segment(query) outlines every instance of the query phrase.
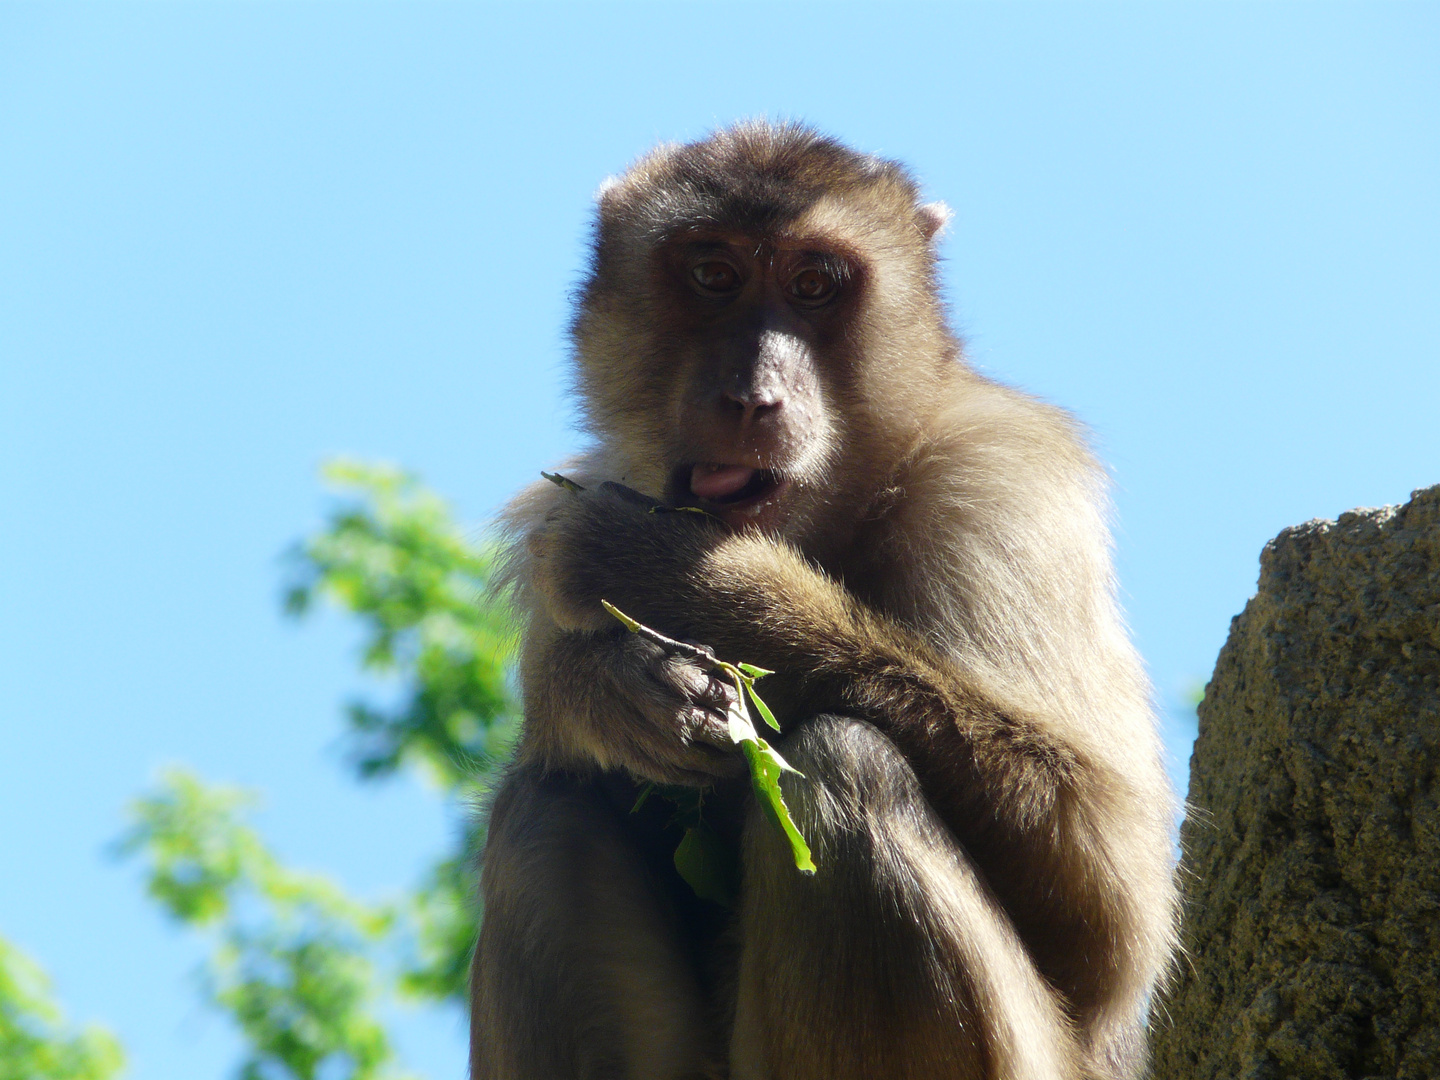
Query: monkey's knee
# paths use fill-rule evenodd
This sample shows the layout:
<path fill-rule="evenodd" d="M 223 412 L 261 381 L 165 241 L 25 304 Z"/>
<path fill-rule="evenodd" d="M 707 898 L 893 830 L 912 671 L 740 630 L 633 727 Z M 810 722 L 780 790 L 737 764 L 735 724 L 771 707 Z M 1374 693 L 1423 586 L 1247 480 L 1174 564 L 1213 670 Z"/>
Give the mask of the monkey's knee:
<path fill-rule="evenodd" d="M 782 753 L 804 776 L 786 775 L 783 792 L 817 864 L 813 878 L 796 872 L 788 847 L 762 815 L 754 812 L 746 825 L 741 930 L 743 941 L 731 1066 L 735 1079 L 873 1076 L 959 1080 L 1068 1080 L 1079 1075 L 1074 1039 L 1056 999 L 1040 978 L 1017 936 L 963 849 L 929 804 L 905 755 L 877 728 L 866 722 L 824 715 L 807 722 L 782 744 Z"/>
<path fill-rule="evenodd" d="M 924 801 L 923 790 L 909 763 L 893 742 L 872 724 L 862 720 L 838 716 L 824 715 L 812 718 L 780 743 L 783 755 L 813 783 L 794 783 L 797 801 L 819 817 L 816 823 L 822 830 L 857 828 L 856 813 L 868 812 L 870 817 L 887 815 L 907 804 Z"/>

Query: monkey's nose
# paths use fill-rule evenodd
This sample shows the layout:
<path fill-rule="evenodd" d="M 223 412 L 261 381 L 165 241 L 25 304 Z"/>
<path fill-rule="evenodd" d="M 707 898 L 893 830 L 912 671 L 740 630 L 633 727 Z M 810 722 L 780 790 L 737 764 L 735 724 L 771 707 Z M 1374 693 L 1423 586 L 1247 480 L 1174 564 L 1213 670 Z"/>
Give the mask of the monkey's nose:
<path fill-rule="evenodd" d="M 740 411 L 742 427 L 775 415 L 781 410 L 784 404 L 783 395 L 754 391 L 729 391 L 724 394 L 725 403 L 733 410 Z"/>

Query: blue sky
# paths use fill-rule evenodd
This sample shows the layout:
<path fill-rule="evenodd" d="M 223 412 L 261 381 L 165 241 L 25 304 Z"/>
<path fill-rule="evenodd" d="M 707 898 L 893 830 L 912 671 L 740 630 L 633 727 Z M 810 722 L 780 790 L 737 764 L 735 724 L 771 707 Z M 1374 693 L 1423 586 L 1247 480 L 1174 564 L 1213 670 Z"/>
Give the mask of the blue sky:
<path fill-rule="evenodd" d="M 266 793 L 260 824 L 284 856 L 375 897 L 406 886 L 447 837 L 446 814 L 414 779 L 361 788 L 348 779 L 336 747 L 343 699 L 359 690 L 352 629 L 335 617 L 288 624 L 277 612 L 281 551 L 322 520 L 317 464 L 336 452 L 394 460 L 420 472 L 478 528 L 508 493 L 577 444 L 563 392 L 567 296 L 578 276 L 593 189 L 650 145 L 754 114 L 806 119 L 860 147 L 904 159 L 957 216 L 943 250 L 952 317 L 984 371 L 1077 412 L 1115 473 L 1121 583 L 1183 773 L 1186 690 L 1206 678 L 1229 624 L 1253 589 L 1260 546 L 1286 524 L 1401 499 L 1440 476 L 1440 7 L 1418 4 L 482 5 L 0 5 L 0 930 L 46 964 L 73 1016 L 111 1024 L 130 1047 L 134 1078 L 179 1080 L 226 1075 L 236 1043 L 186 982 L 198 953 L 143 900 L 133 871 L 104 857 L 126 801 L 172 760 Z M 404 1018 L 406 1059 L 436 1079 L 464 1070 L 459 1017 Z"/>

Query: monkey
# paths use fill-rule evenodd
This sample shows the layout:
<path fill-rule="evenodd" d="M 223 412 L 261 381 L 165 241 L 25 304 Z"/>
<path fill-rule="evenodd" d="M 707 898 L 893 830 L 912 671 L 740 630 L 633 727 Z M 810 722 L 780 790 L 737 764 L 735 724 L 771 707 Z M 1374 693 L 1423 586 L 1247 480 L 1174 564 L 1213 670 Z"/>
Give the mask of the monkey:
<path fill-rule="evenodd" d="M 1146 676 L 1115 601 L 1106 477 L 1068 413 L 980 375 L 968 361 L 940 296 L 937 243 L 950 217 L 898 162 L 856 151 L 803 125 L 750 121 L 652 151 L 598 191 L 590 259 L 571 327 L 576 393 L 593 446 L 565 467 L 566 488 L 538 481 L 507 510 L 513 595 L 523 618 L 520 671 L 525 717 L 513 764 L 492 802 L 481 875 L 483 914 L 472 969 L 473 1080 L 584 1078 L 782 1080 L 873 1077 L 938 1080 L 1119 1080 L 1143 1073 L 1145 1011 L 1176 950 L 1172 793 L 1165 776 Z M 601 608 L 603 599 L 666 636 L 774 670 L 763 686 L 783 729 L 775 745 L 800 774 L 783 777 L 783 793 L 814 853 L 815 874 L 805 877 L 757 807 L 724 721 L 739 691 L 706 663 L 630 633 Z M 698 899 L 673 870 L 674 833 L 662 800 L 636 800 L 649 783 L 695 793 L 738 868 L 733 908 Z"/>

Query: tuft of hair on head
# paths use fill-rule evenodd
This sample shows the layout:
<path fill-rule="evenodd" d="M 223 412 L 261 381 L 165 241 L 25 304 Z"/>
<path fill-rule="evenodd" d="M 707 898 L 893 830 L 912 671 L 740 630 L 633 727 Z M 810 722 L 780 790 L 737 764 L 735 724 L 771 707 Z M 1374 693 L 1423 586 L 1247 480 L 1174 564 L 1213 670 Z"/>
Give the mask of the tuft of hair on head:
<path fill-rule="evenodd" d="M 944 201 L 934 201 L 918 207 L 916 211 L 916 223 L 927 241 L 935 241 L 944 234 L 953 218 L 954 212 Z"/>
<path fill-rule="evenodd" d="M 612 174 L 603 179 L 594 192 L 593 201 L 598 205 L 603 203 L 608 195 L 622 184 L 623 180 L 621 176 Z"/>

